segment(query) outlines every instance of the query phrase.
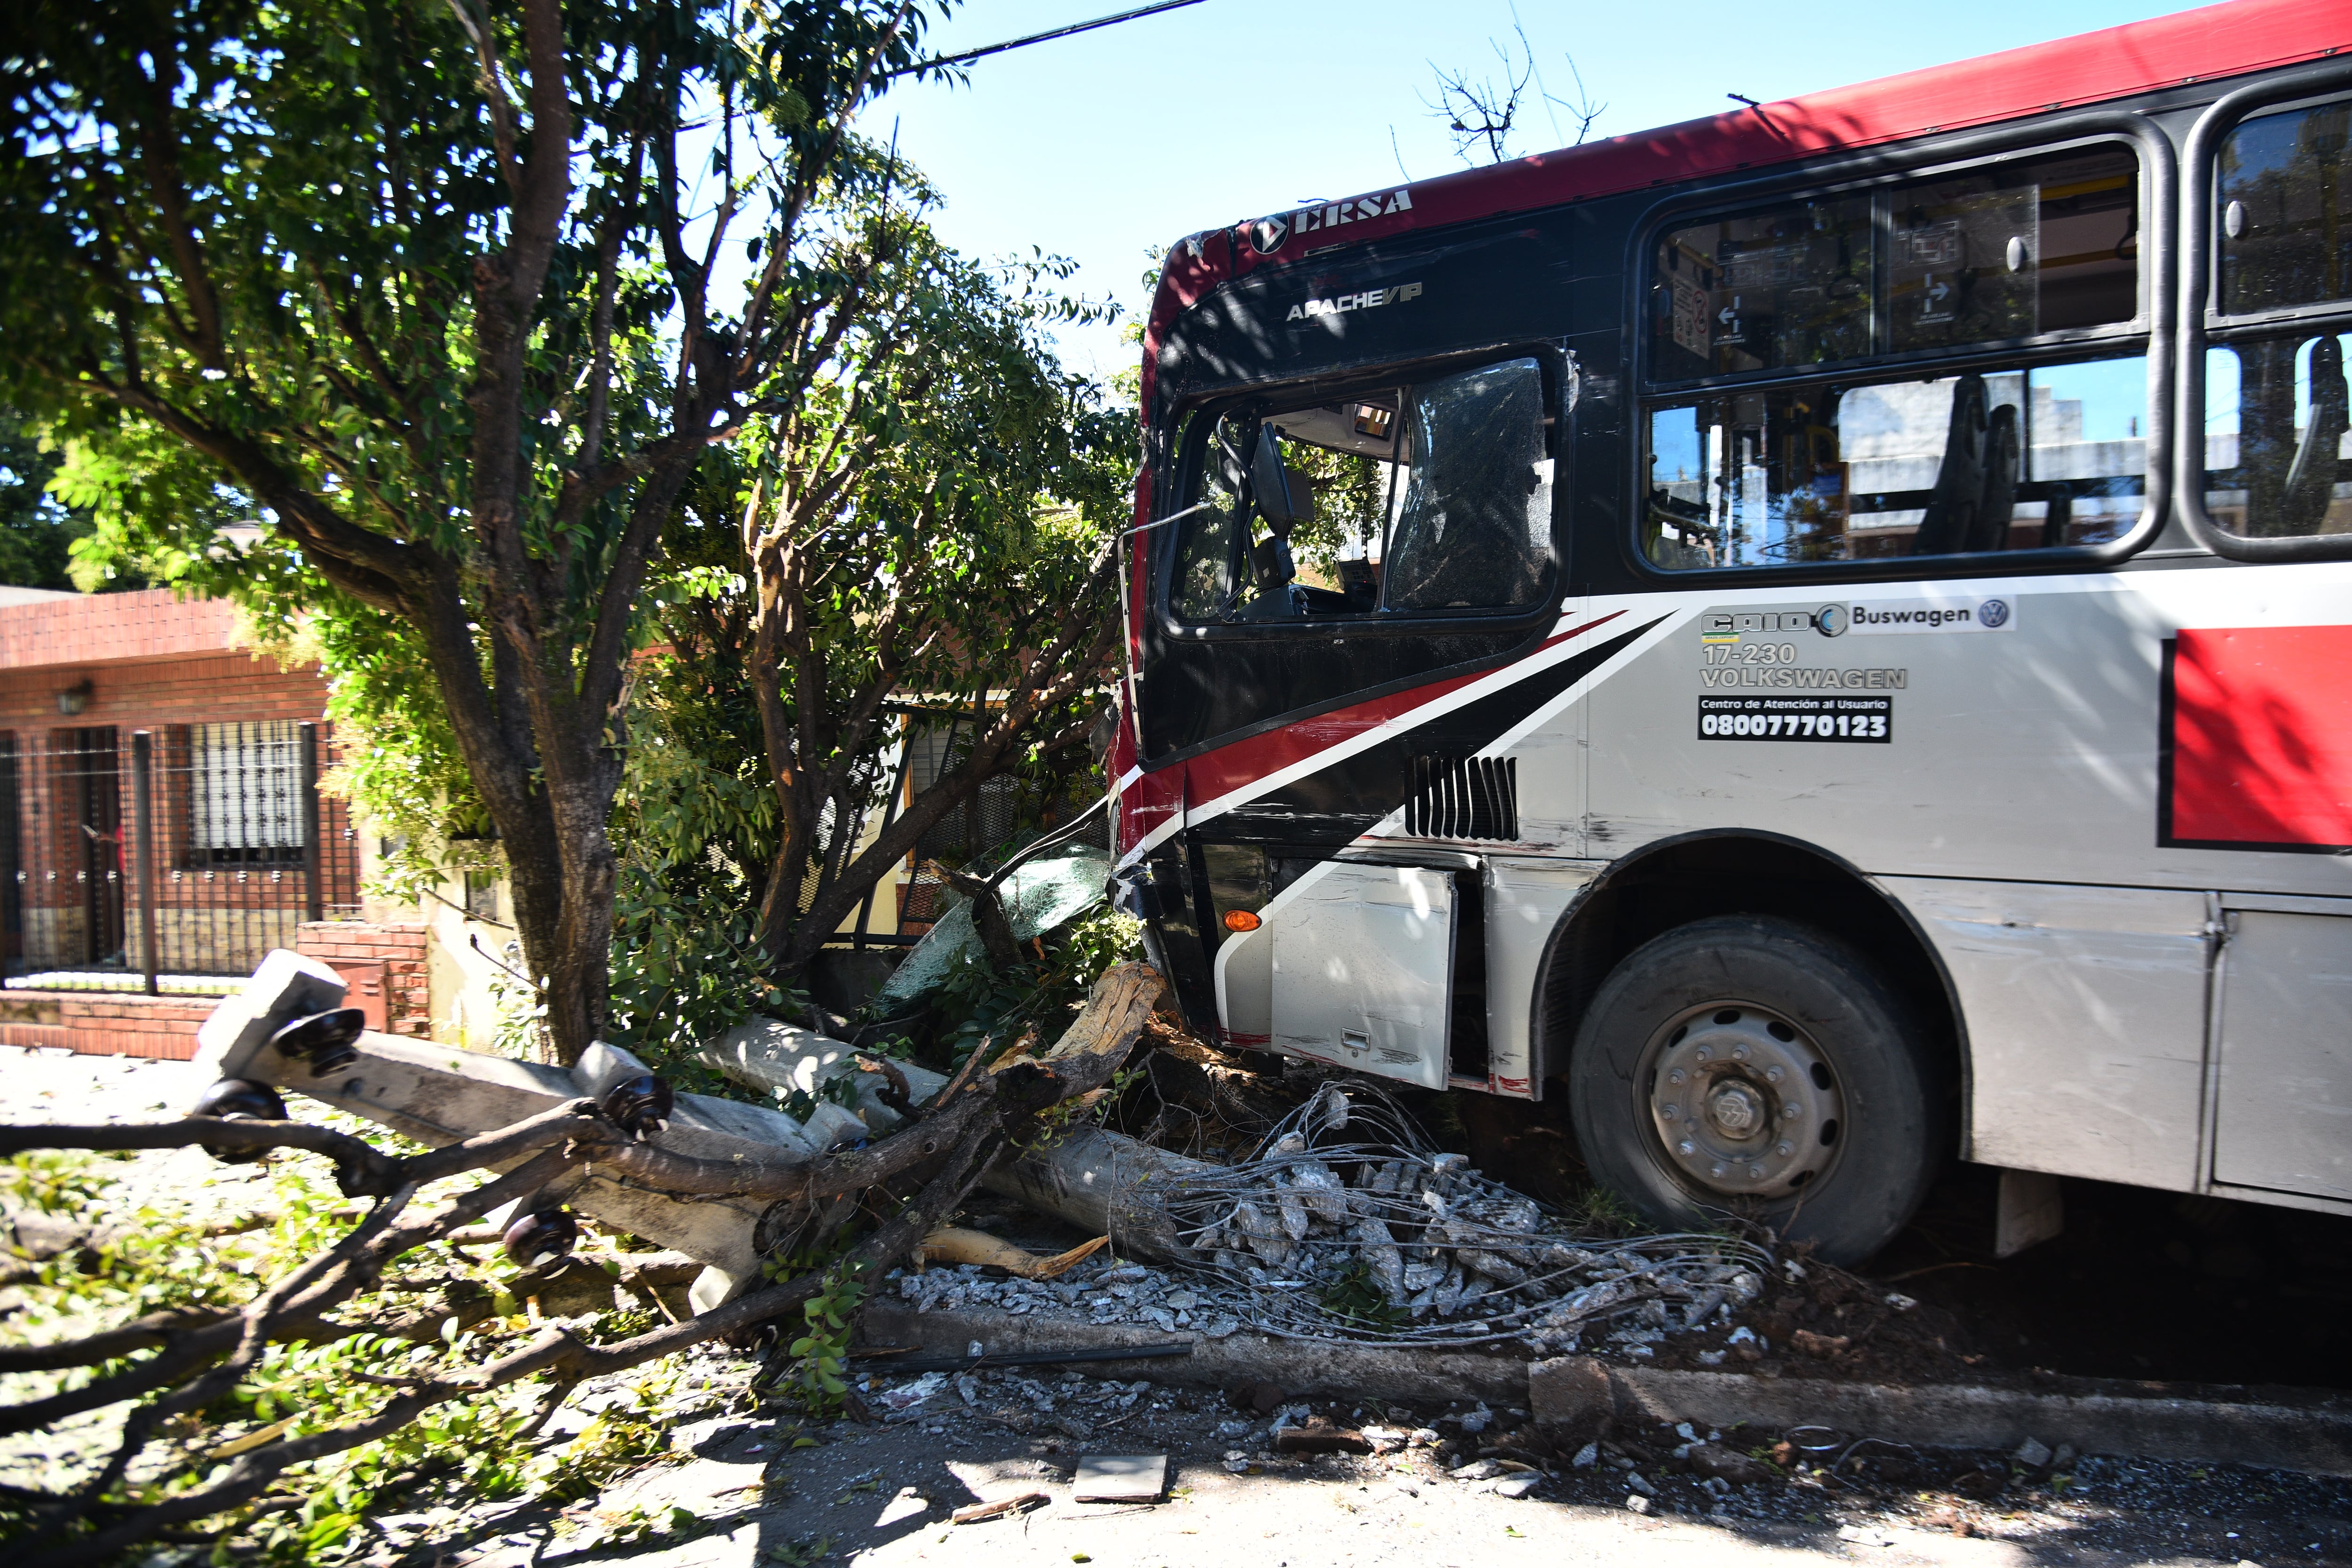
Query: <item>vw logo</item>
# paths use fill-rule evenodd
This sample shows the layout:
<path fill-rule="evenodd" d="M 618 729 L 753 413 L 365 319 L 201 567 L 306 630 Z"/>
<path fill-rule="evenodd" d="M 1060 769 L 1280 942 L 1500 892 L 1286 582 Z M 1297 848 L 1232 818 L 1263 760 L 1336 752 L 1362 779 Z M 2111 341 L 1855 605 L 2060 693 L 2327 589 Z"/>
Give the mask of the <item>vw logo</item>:
<path fill-rule="evenodd" d="M 1996 629 L 2003 626 L 2010 618 L 2011 609 L 2004 600 L 1996 598 L 1985 601 L 1979 606 L 1978 616 L 1980 625 L 1988 629 Z"/>

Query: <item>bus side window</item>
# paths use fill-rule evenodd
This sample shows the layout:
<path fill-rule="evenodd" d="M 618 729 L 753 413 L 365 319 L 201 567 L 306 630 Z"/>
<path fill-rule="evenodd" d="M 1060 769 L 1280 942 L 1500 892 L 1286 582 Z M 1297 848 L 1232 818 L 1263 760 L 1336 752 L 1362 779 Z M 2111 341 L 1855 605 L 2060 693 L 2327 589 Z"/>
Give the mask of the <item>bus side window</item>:
<path fill-rule="evenodd" d="M 2204 459 L 2206 510 L 2215 524 L 2240 536 L 2277 538 L 2352 534 L 2352 386 L 2347 386 L 2347 360 L 2352 336 L 2308 320 L 2284 327 L 2252 325 L 2218 329 L 2205 355 Z M 2340 101 L 2249 119 L 2219 149 L 2215 196 L 2221 254 L 2219 308 L 2230 317 L 2352 300 L 2352 247 L 2344 243 L 2342 213 L 2352 195 L 2352 102 Z"/>
<path fill-rule="evenodd" d="M 2229 531 L 2249 537 L 2301 537 L 2352 533 L 2352 389 L 2347 389 L 2347 355 L 2352 338 L 2306 330 L 2241 339 L 2207 349 L 2205 359 L 2205 502 L 2209 517 Z"/>
<path fill-rule="evenodd" d="M 1638 542 L 1643 559 L 1665 572 L 2008 552 L 2104 544 L 2127 534 L 2144 508 L 2150 384 L 2139 323 L 2139 170 L 2132 150 L 2113 144 L 2007 160 L 1883 185 L 1867 194 L 1796 201 L 1680 224 L 1661 237 L 1653 263 L 1648 379 L 1664 386 L 1644 403 L 1646 486 Z M 1993 349 L 2001 358 L 1962 371 L 1885 365 L 1886 356 Z M 1739 384 L 1675 391 L 1670 383 L 1739 377 Z M 2106 342 L 2062 341 L 2093 331 Z"/>
<path fill-rule="evenodd" d="M 1411 388 L 1402 462 L 1407 468 L 1402 503 L 1389 541 L 1385 574 L 1386 607 L 1392 611 L 1524 607 L 1540 596 L 1550 552 L 1551 468 L 1545 442 L 1543 376 L 1537 360 L 1527 358 L 1489 365 Z"/>
<path fill-rule="evenodd" d="M 2137 521 L 2145 489 L 2147 359 L 2133 356 L 1855 384 L 1812 384 L 1757 389 L 1650 412 L 1643 552 L 1652 564 L 1669 571 L 2040 549 L 2102 542 L 2120 536 Z"/>

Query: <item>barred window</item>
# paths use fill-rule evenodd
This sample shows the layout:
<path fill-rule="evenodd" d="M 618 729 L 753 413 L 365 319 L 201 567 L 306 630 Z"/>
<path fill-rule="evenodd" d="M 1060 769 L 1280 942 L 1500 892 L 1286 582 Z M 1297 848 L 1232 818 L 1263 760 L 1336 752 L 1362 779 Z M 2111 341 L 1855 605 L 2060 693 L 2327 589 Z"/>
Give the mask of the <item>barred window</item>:
<path fill-rule="evenodd" d="M 191 725 L 193 787 L 192 859 L 195 865 L 300 863 L 304 838 L 299 729 L 293 721 L 267 721 Z"/>

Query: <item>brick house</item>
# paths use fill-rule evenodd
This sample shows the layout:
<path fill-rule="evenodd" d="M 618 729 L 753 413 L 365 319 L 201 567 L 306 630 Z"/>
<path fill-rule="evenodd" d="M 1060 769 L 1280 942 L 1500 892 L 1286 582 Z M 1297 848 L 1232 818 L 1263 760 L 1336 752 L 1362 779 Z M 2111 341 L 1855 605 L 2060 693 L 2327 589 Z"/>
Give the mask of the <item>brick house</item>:
<path fill-rule="evenodd" d="M 372 908 L 362 895 L 366 846 L 341 801 L 317 792 L 317 774 L 332 763 L 332 734 L 321 717 L 328 690 L 314 667 L 289 668 L 234 647 L 235 610 L 225 601 L 177 599 L 167 590 L 87 595 L 0 588 L 0 1043 L 170 1057 L 191 1055 L 194 1031 L 228 980 L 247 973 L 269 948 L 289 945 L 345 969 L 374 1026 L 426 1035 L 433 1021 L 429 923 L 412 910 Z"/>

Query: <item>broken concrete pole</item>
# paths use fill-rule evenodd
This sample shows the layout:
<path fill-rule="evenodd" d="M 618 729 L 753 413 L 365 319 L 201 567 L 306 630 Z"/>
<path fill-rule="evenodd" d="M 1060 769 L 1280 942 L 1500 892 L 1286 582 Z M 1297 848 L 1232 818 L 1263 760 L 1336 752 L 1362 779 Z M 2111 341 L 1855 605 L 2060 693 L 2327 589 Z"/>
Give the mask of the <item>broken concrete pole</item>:
<path fill-rule="evenodd" d="M 1165 1205 L 1188 1178 L 1220 1178 L 1224 1168 L 1166 1152 L 1100 1128 L 1086 1126 L 992 1167 L 982 1183 L 989 1190 L 1072 1223 L 1091 1235 L 1109 1235 L 1118 1253 L 1171 1261 L 1200 1261 L 1200 1256 L 1180 1240 L 1178 1221 Z"/>
<path fill-rule="evenodd" d="M 247 1079 L 301 1094 L 372 1120 L 435 1148 L 504 1127 L 609 1089 L 651 1069 L 628 1052 L 599 1043 L 570 1070 L 378 1033 L 362 1033 L 353 1058 L 323 1076 L 268 1043 L 276 1030 L 294 1019 L 339 1006 L 345 988 L 331 969 L 288 952 L 270 953 L 240 994 L 224 1000 L 200 1034 L 206 1075 Z M 567 1175 L 546 1194 L 612 1227 L 647 1238 L 708 1264 L 689 1299 L 698 1313 L 739 1294 L 760 1276 L 758 1228 L 770 1205 L 760 1198 L 700 1196 L 681 1200 L 607 1177 L 591 1164 Z M 805 1163 L 837 1142 L 868 1135 L 866 1123 L 845 1107 L 824 1100 L 807 1126 L 767 1107 L 679 1093 L 668 1125 L 647 1140 L 653 1148 L 712 1163 Z M 1045 1057 L 1020 1060 L 1046 1071 L 1074 1070 L 1077 1088 L 1097 1086 L 1134 1046 L 1161 984 L 1148 965 L 1118 965 L 1099 981 L 1079 1018 Z M 732 1058 L 745 1072 L 753 1062 L 814 1062 L 813 1075 L 848 1047 L 799 1031 L 769 1049 L 739 1040 Z M 1105 1179 L 1196 1164 L 1119 1140 L 1126 1148 L 1097 1148 L 1097 1162 Z M 1129 1213 L 1115 1205 L 1097 1207 L 1139 1246 L 1172 1245 L 1172 1227 L 1147 1204 Z M 1056 1164 L 1028 1183 L 1067 1186 L 1080 1197 L 1098 1181 L 1086 1167 Z M 896 1063 L 917 1103 L 936 1093 L 945 1079 Z"/>
<path fill-rule="evenodd" d="M 278 1027 L 296 1017 L 340 1005 L 344 991 L 331 970 L 282 950 L 268 956 L 240 994 L 224 1000 L 201 1032 L 198 1062 L 218 1076 L 244 1079 L 294 1091 L 372 1120 L 433 1147 L 509 1125 L 651 1070 L 630 1053 L 599 1043 L 571 1070 L 368 1031 L 354 1043 L 359 1058 L 320 1079 L 306 1060 L 286 1057 L 267 1042 Z M 702 1198 L 683 1202 L 601 1175 L 591 1165 L 549 1194 L 605 1225 L 688 1254 L 710 1266 L 691 1292 L 698 1312 L 730 1300 L 760 1277 L 754 1233 L 768 1203 L 757 1198 Z M 824 1146 L 781 1111 L 704 1096 L 678 1094 L 672 1121 L 649 1141 L 655 1147 L 703 1160 L 776 1162 L 813 1159 Z M 842 1107 L 841 1117 L 863 1129 Z"/>
<path fill-rule="evenodd" d="M 841 1041 L 773 1019 L 760 1018 L 730 1030 L 698 1048 L 697 1058 L 735 1081 L 778 1097 L 802 1092 L 819 1101 L 818 1117 L 828 1111 L 853 1114 L 859 1126 L 850 1137 L 878 1136 L 896 1129 L 905 1120 L 881 1099 L 889 1083 L 886 1075 L 859 1069 L 857 1058 L 876 1059 L 874 1053 L 861 1052 Z M 946 1077 L 912 1064 L 893 1061 L 891 1065 L 906 1079 L 911 1103 L 920 1106 L 947 1082 Z M 854 1111 L 825 1098 L 824 1089 L 845 1077 L 855 1084 L 856 1101 Z M 843 1131 L 839 1117 L 827 1117 L 824 1133 Z M 817 1117 L 811 1117 L 811 1130 L 817 1132 Z"/>

